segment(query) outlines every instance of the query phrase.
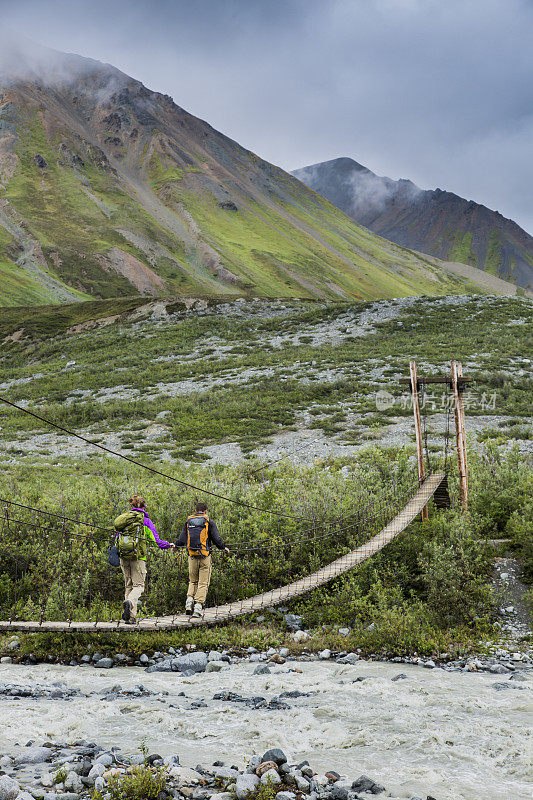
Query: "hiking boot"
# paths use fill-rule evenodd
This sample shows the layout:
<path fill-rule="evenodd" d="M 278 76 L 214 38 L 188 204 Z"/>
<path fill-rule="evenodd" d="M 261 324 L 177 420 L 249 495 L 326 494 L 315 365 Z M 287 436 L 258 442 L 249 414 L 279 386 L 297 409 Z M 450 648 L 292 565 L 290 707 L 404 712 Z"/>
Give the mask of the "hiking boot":
<path fill-rule="evenodd" d="M 131 622 L 132 616 L 133 605 L 130 600 L 125 600 L 123 603 L 122 619 L 127 623 Z"/>
<path fill-rule="evenodd" d="M 198 602 L 194 604 L 194 610 L 192 614 L 193 619 L 194 618 L 201 618 L 203 615 L 203 608 L 202 604 Z"/>
<path fill-rule="evenodd" d="M 195 604 L 194 602 L 194 598 L 192 597 L 187 597 L 185 605 L 185 613 L 189 616 L 193 614 Z"/>

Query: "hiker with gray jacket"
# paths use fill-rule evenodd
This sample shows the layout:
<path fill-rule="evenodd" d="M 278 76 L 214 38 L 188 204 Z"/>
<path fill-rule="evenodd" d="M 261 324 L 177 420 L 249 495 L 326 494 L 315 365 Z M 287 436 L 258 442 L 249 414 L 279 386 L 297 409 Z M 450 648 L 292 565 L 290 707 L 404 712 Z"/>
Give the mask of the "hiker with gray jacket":
<path fill-rule="evenodd" d="M 137 620 L 137 607 L 139 599 L 144 590 L 147 570 L 146 563 L 149 546 L 155 546 L 163 550 L 176 547 L 175 545 L 159 538 L 157 531 L 147 512 L 145 500 L 138 495 L 133 495 L 129 500 L 131 510 L 115 518 L 114 527 L 117 533 L 116 538 L 120 559 L 120 566 L 125 580 L 125 598 L 123 604 L 122 619 L 128 624 L 135 624 Z"/>

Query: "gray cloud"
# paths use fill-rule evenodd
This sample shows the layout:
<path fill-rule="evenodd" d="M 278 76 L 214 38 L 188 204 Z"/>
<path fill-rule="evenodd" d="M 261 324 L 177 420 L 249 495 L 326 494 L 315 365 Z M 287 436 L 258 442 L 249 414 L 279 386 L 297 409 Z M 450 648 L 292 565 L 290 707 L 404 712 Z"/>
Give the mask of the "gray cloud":
<path fill-rule="evenodd" d="M 0 12 L 3 23 L 43 44 L 109 62 L 153 88 L 172 95 L 177 103 L 269 160 L 288 170 L 338 156 L 349 156 L 382 175 L 410 178 L 422 188 L 444 188 L 495 208 L 533 232 L 533 101 L 533 53 L 530 42 L 533 25 L 533 4 L 528 0 L 355 0 L 129 0 L 18 0 L 17 4 L 0 0 Z"/>

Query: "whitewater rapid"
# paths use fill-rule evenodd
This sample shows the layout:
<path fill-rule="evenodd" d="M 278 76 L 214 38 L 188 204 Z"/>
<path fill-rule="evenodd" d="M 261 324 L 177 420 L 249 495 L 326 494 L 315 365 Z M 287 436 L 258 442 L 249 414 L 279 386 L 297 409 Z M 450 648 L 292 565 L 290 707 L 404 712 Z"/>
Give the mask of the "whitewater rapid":
<path fill-rule="evenodd" d="M 0 682 L 31 686 L 64 682 L 69 688 L 96 693 L 118 684 L 125 690 L 141 683 L 149 690 L 169 695 L 104 700 L 102 694 L 66 699 L 0 697 L 0 751 L 6 753 L 29 740 L 72 742 L 82 738 L 109 748 L 115 745 L 134 755 L 144 742 L 150 751 L 164 755 L 178 754 L 183 765 L 209 764 L 218 759 L 242 767 L 248 757 L 274 746 L 282 747 L 291 762 L 307 759 L 319 771 L 333 770 L 354 779 L 364 773 L 385 786 L 394 797 L 405 798 L 433 796 L 438 800 L 530 800 L 533 794 L 533 675 L 505 690 L 493 688 L 502 676 L 449 672 L 412 666 L 360 661 L 353 666 L 322 662 L 294 662 L 280 667 L 270 675 L 252 675 L 255 664 L 236 664 L 219 673 L 202 673 L 188 678 L 176 673 L 147 673 L 137 668 L 102 670 L 86 667 L 0 665 Z M 212 699 L 215 693 L 227 690 L 248 697 L 261 695 L 269 699 L 285 691 L 313 692 L 310 696 L 287 700 L 291 710 L 256 709 L 240 704 Z M 191 708 L 192 702 L 205 701 L 206 707 Z M 390 680 L 401 672 L 407 678 L 395 681 Z M 301 674 L 287 671 L 289 667 L 303 670 Z"/>

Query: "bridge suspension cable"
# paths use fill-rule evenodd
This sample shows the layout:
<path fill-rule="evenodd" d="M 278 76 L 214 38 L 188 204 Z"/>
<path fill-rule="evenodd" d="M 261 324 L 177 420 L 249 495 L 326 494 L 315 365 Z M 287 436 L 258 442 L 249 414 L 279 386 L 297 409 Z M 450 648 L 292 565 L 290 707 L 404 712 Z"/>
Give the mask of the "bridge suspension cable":
<path fill-rule="evenodd" d="M 299 519 L 306 519 L 300 515 L 291 514 L 270 509 L 265 509 L 255 505 L 220 494 L 184 481 L 148 465 L 142 463 L 131 457 L 113 450 L 99 443 L 95 442 L 44 417 L 21 406 L 16 404 L 4 397 L 0 396 L 0 402 L 5 404 L 63 432 L 99 449 L 113 456 L 127 461 L 154 474 L 206 495 L 243 507 L 263 513 L 271 514 L 280 518 Z"/>

